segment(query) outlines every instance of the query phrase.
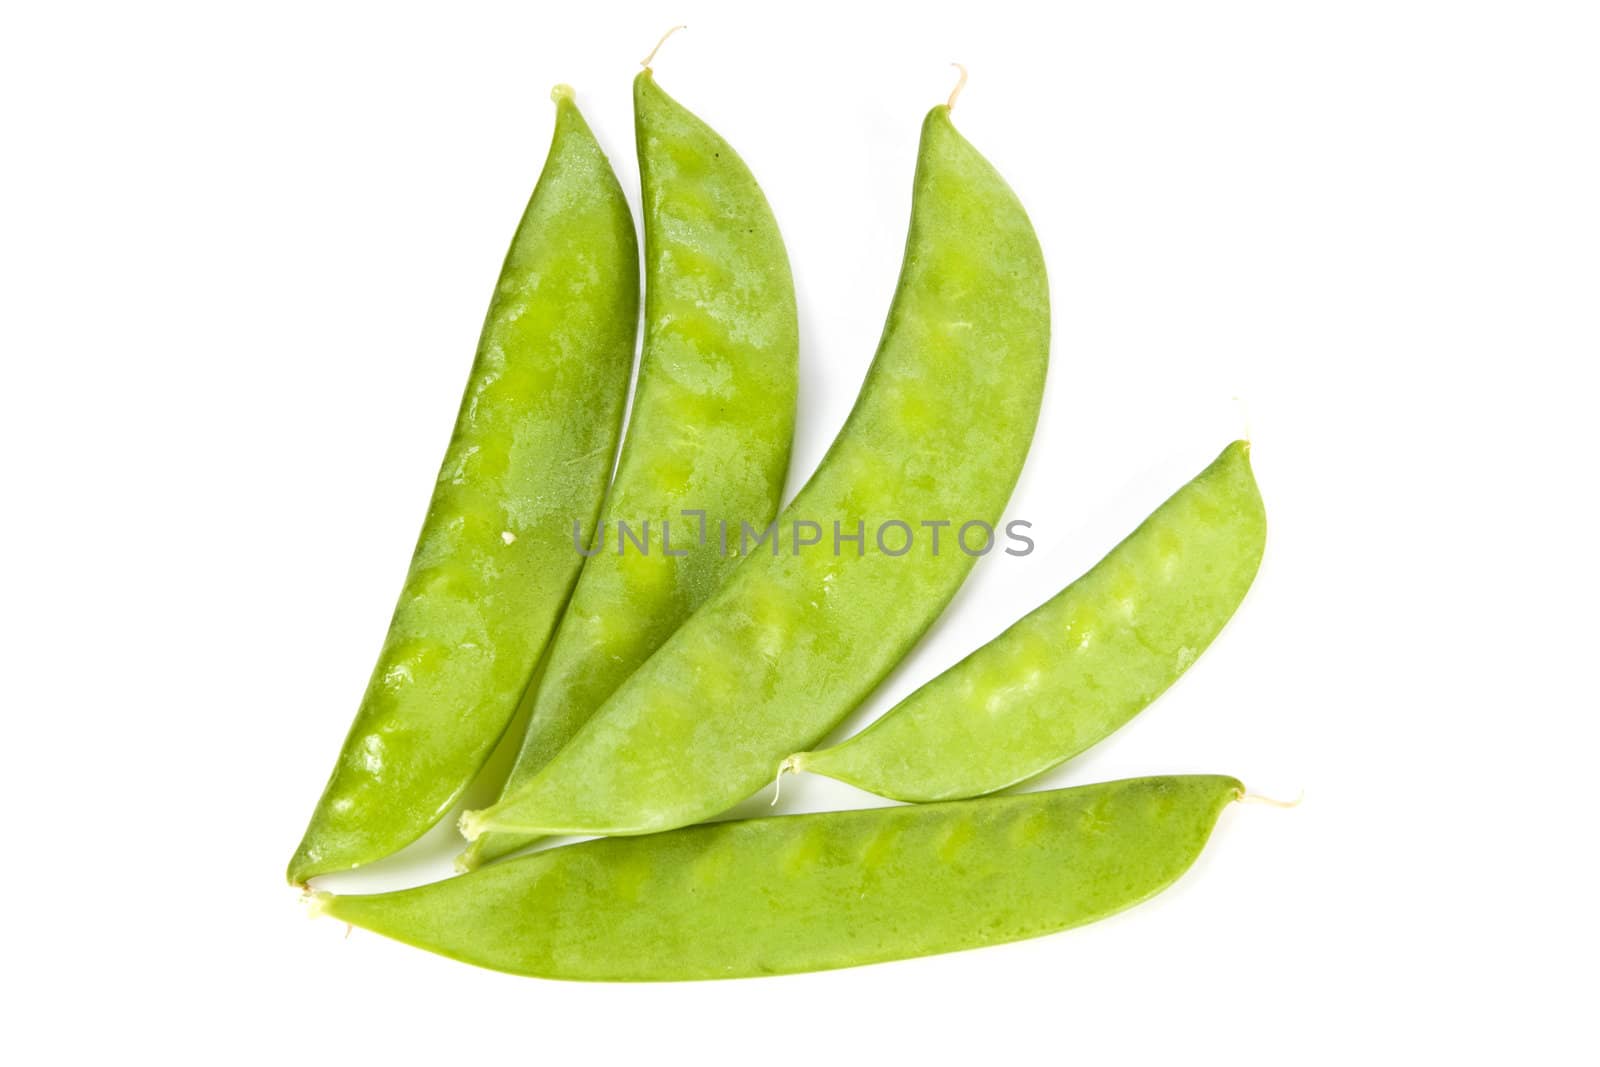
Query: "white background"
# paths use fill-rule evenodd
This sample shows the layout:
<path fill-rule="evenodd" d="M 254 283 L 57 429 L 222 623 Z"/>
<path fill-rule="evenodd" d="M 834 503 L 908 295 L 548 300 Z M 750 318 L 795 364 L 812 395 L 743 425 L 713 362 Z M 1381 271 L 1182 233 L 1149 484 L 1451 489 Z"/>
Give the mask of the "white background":
<path fill-rule="evenodd" d="M 1600 353 L 1600 37 L 1592 4 L 1454 2 L 1007 4 L 563 5 L 11 5 L 0 19 L 0 429 L 5 467 L 3 637 L 6 985 L 0 1058 L 22 1063 L 141 1048 L 172 1062 L 822 1062 L 842 1059 L 1273 1063 L 1475 1056 L 1594 1062 L 1596 657 L 1595 362 Z M 1296 811 L 1235 806 L 1197 867 L 1165 896 L 1103 924 L 1023 944 L 829 974 L 717 984 L 585 986 L 503 977 L 306 917 L 281 875 L 353 713 L 404 571 L 504 248 L 549 144 L 552 83 L 569 81 L 636 203 L 629 88 L 638 58 L 677 21 L 690 23 L 655 62 L 660 83 L 729 138 L 762 181 L 789 242 L 803 320 L 803 412 L 791 488 L 810 471 L 845 414 L 872 353 L 899 265 L 919 118 L 949 91 L 957 58 L 973 71 L 954 118 L 1025 200 L 1047 251 L 1056 320 L 1052 370 L 1037 442 L 1008 514 L 1035 523 L 1039 552 L 984 561 L 940 625 L 865 711 L 873 715 L 1074 577 L 1248 424 L 1272 526 L 1268 555 L 1248 603 L 1177 688 L 1118 736 L 1048 778 L 1053 785 L 1156 772 L 1233 772 L 1259 792 L 1307 798 Z M 447 835 L 345 888 L 431 878 L 454 848 Z M 841 785 L 790 779 L 784 811 L 873 803 Z"/>

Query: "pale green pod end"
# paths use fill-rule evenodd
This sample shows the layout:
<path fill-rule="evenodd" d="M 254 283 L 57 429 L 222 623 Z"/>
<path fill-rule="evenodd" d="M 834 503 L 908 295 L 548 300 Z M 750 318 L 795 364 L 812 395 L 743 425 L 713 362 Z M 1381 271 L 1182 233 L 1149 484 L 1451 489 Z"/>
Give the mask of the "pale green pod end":
<path fill-rule="evenodd" d="M 509 856 L 541 840 L 540 836 L 491 832 L 484 833 L 470 843 L 454 861 L 457 872 L 466 873 Z"/>
<path fill-rule="evenodd" d="M 485 831 L 482 817 L 488 809 L 478 809 L 480 810 L 463 811 L 458 820 L 458 830 L 467 841 L 475 843 Z"/>
<path fill-rule="evenodd" d="M 905 799 L 890 794 L 878 775 L 873 772 L 878 758 L 869 746 L 863 753 L 863 746 L 857 741 L 865 734 L 858 734 L 835 746 L 791 755 L 783 763 L 784 768 L 795 773 L 810 773 L 833 779 L 861 790 L 894 799 Z M 857 767 L 859 754 L 867 763 L 864 771 Z M 918 799 L 904 801 L 909 803 L 924 802 Z"/>

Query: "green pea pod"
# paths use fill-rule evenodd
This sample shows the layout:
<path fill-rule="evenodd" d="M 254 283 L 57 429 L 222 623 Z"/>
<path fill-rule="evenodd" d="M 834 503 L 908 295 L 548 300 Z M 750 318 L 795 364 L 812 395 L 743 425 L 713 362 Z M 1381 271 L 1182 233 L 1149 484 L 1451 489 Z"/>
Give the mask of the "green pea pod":
<path fill-rule="evenodd" d="M 780 518 L 768 545 L 756 547 L 711 598 L 624 683 L 545 769 L 488 809 L 463 816 L 463 832 L 640 834 L 682 826 L 722 812 L 770 780 L 783 756 L 814 744 L 865 698 L 942 611 L 975 562 L 954 540 L 960 526 L 996 522 L 1019 474 L 1037 419 L 1048 355 L 1048 293 L 1041 251 L 1023 207 L 998 173 L 951 125 L 948 106 L 931 111 L 923 126 L 904 264 L 882 340 L 855 407 L 817 471 Z"/>
<path fill-rule="evenodd" d="M 573 522 L 593 528 L 616 451 L 638 322 L 638 263 L 635 231 L 619 183 L 565 87 L 557 87 L 555 132 L 548 159 L 511 245 L 488 312 L 464 399 L 391 626 L 346 744 L 287 873 L 291 883 L 380 859 L 417 839 L 447 813 L 490 754 L 513 714 L 584 561 L 573 545 Z"/>
<path fill-rule="evenodd" d="M 1075 756 L 1118 729 L 1163 693 L 1211 643 L 1240 604 L 1258 569 L 1266 536 L 1265 511 L 1250 467 L 1247 441 L 1231 443 L 1207 469 L 1179 490 L 1091 570 L 990 642 L 909 696 L 865 730 L 836 747 L 792 756 L 784 767 L 826 775 L 880 795 L 910 802 L 948 800 L 991 793 L 1032 777 Z"/>
<path fill-rule="evenodd" d="M 793 436 L 797 386 L 798 326 L 793 286 L 785 248 L 767 201 L 744 163 L 722 138 L 660 89 L 647 70 L 635 80 L 636 131 L 643 193 L 646 281 L 645 341 L 628 433 L 596 543 L 564 615 L 536 693 L 522 750 L 504 788 L 510 792 L 542 770 L 614 690 L 709 596 L 739 557 L 721 552 L 719 530 L 746 522 L 766 527 L 779 508 Z M 477 840 L 461 858 L 467 868 L 526 846 L 533 836 L 491 833 Z"/>
<path fill-rule="evenodd" d="M 552 849 L 418 888 L 371 896 L 316 896 L 316 908 L 340 920 L 460 961 L 517 974 L 560 979 L 658 981 L 745 977 L 823 970 L 942 953 L 1042 936 L 1109 916 L 1153 896 L 1179 878 L 1200 854 L 1222 809 L 1243 794 L 1239 781 L 1222 775 L 1138 778 L 1062 790 L 919 806 L 719 822 L 636 839 L 603 839 Z"/>

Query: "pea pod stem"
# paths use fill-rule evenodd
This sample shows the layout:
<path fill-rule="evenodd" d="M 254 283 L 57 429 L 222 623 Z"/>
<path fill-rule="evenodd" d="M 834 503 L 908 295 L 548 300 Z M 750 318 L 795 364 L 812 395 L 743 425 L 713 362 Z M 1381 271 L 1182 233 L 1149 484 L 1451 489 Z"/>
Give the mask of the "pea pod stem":
<path fill-rule="evenodd" d="M 797 755 L 788 756 L 780 763 L 773 782 L 774 787 L 773 796 L 769 806 L 776 807 L 781 795 L 781 784 L 783 776 L 787 773 L 798 773 Z"/>
<path fill-rule="evenodd" d="M 1284 800 L 1253 793 L 1240 792 L 1238 796 L 1238 802 L 1263 805 L 1283 809 L 1292 809 L 1301 805 L 1306 797 L 1302 789 L 1293 800 Z"/>
<path fill-rule="evenodd" d="M 651 70 L 651 66 L 657 54 L 669 38 L 679 31 L 687 29 L 687 25 L 675 25 L 663 33 L 649 53 L 640 62 L 640 66 L 646 71 Z"/>
<path fill-rule="evenodd" d="M 959 71 L 959 77 L 948 98 L 946 105 L 947 110 L 953 110 L 958 98 L 968 81 L 968 72 L 966 67 L 957 61 L 950 64 Z"/>

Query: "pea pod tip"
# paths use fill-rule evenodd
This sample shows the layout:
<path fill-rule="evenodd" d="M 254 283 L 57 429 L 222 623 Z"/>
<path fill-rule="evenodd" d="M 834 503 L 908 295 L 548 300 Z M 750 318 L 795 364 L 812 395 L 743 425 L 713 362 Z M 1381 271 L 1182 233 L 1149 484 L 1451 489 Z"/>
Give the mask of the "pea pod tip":
<path fill-rule="evenodd" d="M 958 62 L 952 62 L 951 66 L 955 67 L 959 72 L 958 81 L 949 96 L 945 106 L 947 111 L 953 110 L 957 100 L 968 80 L 968 72 L 966 67 Z"/>
<path fill-rule="evenodd" d="M 482 839 L 471 842 L 468 847 L 458 854 L 453 861 L 454 870 L 459 874 L 467 874 L 481 866 L 483 861 L 482 852 Z"/>
<path fill-rule="evenodd" d="M 1297 807 L 1305 800 L 1305 793 L 1302 788 L 1293 800 L 1284 800 L 1250 792 L 1241 784 L 1234 791 L 1234 801 L 1240 803 L 1253 803 L 1283 809 L 1292 809 Z"/>
<path fill-rule="evenodd" d="M 686 25 L 679 24 L 669 28 L 659 39 L 649 53 L 640 63 L 641 68 L 648 73 L 651 69 L 651 64 L 662 46 L 672 35 L 681 30 L 687 29 Z"/>
<path fill-rule="evenodd" d="M 774 779 L 774 793 L 770 805 L 775 807 L 778 803 L 781 795 L 781 783 L 784 773 L 798 773 L 803 769 L 802 760 L 807 753 L 795 753 L 782 760 L 777 769 Z"/>

